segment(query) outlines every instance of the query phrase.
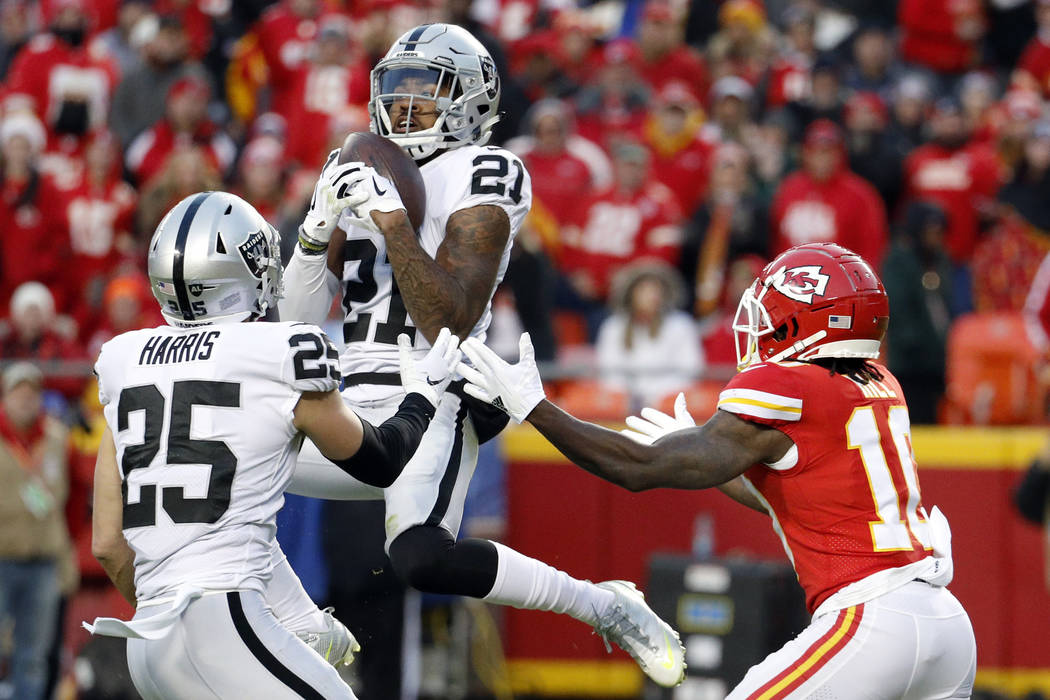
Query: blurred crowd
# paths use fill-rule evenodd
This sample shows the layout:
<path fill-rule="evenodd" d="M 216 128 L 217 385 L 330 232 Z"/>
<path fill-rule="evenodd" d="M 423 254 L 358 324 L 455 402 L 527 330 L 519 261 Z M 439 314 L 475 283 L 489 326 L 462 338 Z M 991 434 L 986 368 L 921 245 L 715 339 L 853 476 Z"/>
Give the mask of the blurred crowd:
<path fill-rule="evenodd" d="M 701 415 L 736 364 L 732 326 L 737 299 L 765 263 L 794 244 L 834 240 L 862 254 L 880 271 L 892 304 L 885 360 L 906 391 L 913 422 L 1044 422 L 1050 332 L 1050 0 L 260 0 L 0 0 L 0 359 L 4 364 L 0 435 L 16 458 L 4 483 L 26 481 L 3 521 L 49 519 L 64 501 L 70 537 L 30 557 L 54 561 L 64 593 L 74 590 L 76 568 L 87 578 L 102 576 L 91 555 L 87 505 L 93 457 L 103 425 L 88 369 L 101 344 L 118 332 L 161 323 L 145 274 L 145 245 L 167 209 L 190 192 L 222 188 L 243 196 L 280 230 L 289 255 L 323 157 L 352 131 L 368 130 L 369 70 L 402 31 L 429 20 L 463 24 L 490 50 L 502 77 L 502 119 L 492 140 L 520 155 L 531 173 L 535 200 L 498 297 L 490 343 L 514 355 L 518 330 L 530 330 L 560 402 L 572 411 L 618 419 L 641 404 L 665 405 L 681 389 Z M 70 450 L 39 457 L 62 430 Z M 5 537 L 0 562 L 27 556 Z M 39 474 L 43 463 L 59 465 L 60 479 Z M 10 360 L 42 362 L 43 376 Z"/>

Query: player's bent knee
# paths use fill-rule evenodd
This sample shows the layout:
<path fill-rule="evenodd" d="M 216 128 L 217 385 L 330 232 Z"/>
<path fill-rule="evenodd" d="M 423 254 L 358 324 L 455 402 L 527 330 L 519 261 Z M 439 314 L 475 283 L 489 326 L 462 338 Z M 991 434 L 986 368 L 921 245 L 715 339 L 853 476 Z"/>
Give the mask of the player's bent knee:
<path fill-rule="evenodd" d="M 498 555 L 492 543 L 485 540 L 469 539 L 457 543 L 451 533 L 438 526 L 420 525 L 407 530 L 396 538 L 389 547 L 389 556 L 395 573 L 406 584 L 422 592 L 483 597 L 490 591 L 494 583 L 498 564 Z"/>

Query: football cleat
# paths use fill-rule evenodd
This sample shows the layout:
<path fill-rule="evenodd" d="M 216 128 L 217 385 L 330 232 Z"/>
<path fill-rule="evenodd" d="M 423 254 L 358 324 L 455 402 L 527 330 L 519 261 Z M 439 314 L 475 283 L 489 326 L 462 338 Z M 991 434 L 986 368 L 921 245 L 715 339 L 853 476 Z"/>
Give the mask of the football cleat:
<path fill-rule="evenodd" d="M 615 601 L 605 614 L 598 619 L 594 626 L 595 631 L 604 639 L 607 651 L 611 651 L 610 640 L 632 656 L 649 678 L 659 685 L 665 687 L 673 687 L 683 682 L 686 667 L 683 648 L 678 634 L 673 628 L 657 616 L 645 602 L 643 594 L 631 582 L 615 580 L 596 584 L 601 588 L 615 593 Z"/>
<path fill-rule="evenodd" d="M 301 632 L 296 634 L 299 638 L 333 666 L 348 666 L 353 662 L 355 653 L 360 651 L 361 647 L 351 632 L 338 620 L 331 614 L 334 608 L 329 607 L 322 610 L 325 621 L 325 629 L 321 631 Z"/>

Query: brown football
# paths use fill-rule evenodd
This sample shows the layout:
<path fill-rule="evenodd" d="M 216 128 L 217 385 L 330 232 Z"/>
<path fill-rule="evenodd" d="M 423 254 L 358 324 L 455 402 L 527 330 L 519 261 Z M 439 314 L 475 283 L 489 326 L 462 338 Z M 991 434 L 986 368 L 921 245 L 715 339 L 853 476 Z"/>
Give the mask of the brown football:
<path fill-rule="evenodd" d="M 413 159 L 392 141 L 371 132 L 354 132 L 347 136 L 342 146 L 338 159 L 339 164 L 356 161 L 363 162 L 391 181 L 399 194 L 405 206 L 409 219 L 415 230 L 419 230 L 424 220 L 426 205 L 426 190 L 420 170 Z"/>

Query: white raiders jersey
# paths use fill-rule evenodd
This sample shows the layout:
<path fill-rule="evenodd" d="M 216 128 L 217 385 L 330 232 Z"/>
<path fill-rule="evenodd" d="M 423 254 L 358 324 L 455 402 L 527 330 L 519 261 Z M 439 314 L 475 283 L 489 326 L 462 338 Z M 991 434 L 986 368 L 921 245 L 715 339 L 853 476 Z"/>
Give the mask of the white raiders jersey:
<path fill-rule="evenodd" d="M 507 213 L 510 223 L 510 235 L 503 253 L 488 304 L 470 335 L 484 340 L 491 318 L 491 297 L 506 271 L 514 239 L 531 206 L 532 197 L 531 178 L 519 158 L 504 149 L 493 146 L 463 146 L 443 153 L 421 166 L 420 170 L 426 187 L 426 216 L 418 233 L 421 246 L 433 258 L 444 239 L 448 218 L 457 211 L 481 205 L 499 206 Z M 396 374 L 399 370 L 397 338 L 400 333 L 408 333 L 420 355 L 430 347 L 422 333 L 417 332 L 394 280 L 392 267 L 387 257 L 384 235 L 349 225 L 345 216 L 338 225 L 347 232 L 342 279 L 342 305 L 344 312 L 343 340 L 345 344 L 341 358 L 343 374 L 372 373 Z M 356 393 L 354 400 L 380 399 L 400 392 L 399 387 L 365 385 L 346 389 Z"/>
<path fill-rule="evenodd" d="M 329 391 L 339 388 L 338 351 L 321 329 L 309 324 L 256 322 L 180 328 L 166 326 L 129 332 L 110 340 L 102 348 L 95 368 L 106 422 L 113 435 L 122 482 L 123 532 L 135 555 L 135 585 L 139 601 L 155 598 L 185 584 L 208 589 L 262 589 L 269 574 L 277 514 L 303 438 L 292 425 L 293 411 L 303 391 Z"/>

